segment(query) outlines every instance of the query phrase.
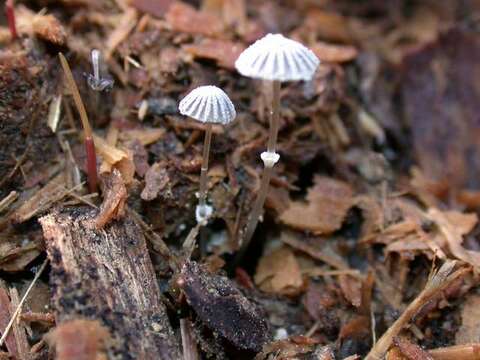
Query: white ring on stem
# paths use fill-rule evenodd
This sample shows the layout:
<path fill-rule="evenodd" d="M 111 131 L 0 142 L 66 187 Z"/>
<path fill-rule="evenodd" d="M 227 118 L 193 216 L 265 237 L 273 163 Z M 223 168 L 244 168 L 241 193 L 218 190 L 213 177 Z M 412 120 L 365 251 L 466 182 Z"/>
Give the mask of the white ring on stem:
<path fill-rule="evenodd" d="M 275 152 L 270 152 L 266 151 L 261 153 L 261 158 L 264 163 L 264 166 L 270 168 L 271 168 L 279 161 L 280 157 L 280 155 L 279 154 Z"/>

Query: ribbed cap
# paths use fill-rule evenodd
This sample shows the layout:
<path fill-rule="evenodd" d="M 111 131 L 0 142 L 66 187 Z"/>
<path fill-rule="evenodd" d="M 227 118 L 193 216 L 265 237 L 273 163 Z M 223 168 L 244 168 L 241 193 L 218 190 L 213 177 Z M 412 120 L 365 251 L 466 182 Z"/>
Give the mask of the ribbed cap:
<path fill-rule="evenodd" d="M 234 120 L 236 116 L 236 112 L 233 104 L 225 92 L 216 86 L 201 86 L 193 90 L 180 101 L 179 108 L 180 113 L 195 119 L 204 123 L 217 123 L 225 125 Z"/>
<path fill-rule="evenodd" d="M 314 53 L 299 42 L 286 38 L 280 34 L 268 34 L 251 45 L 241 53 L 235 63 L 236 70 L 244 76 L 268 80 L 288 81 L 299 80 L 310 80 L 313 76 L 317 67 L 320 62 Z"/>

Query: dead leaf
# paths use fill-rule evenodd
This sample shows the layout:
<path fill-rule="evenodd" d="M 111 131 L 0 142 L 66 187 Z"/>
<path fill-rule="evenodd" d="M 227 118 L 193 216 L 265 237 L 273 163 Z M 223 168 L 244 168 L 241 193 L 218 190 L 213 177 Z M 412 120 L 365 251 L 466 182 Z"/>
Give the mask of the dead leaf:
<path fill-rule="evenodd" d="M 314 180 L 315 185 L 308 190 L 307 198 L 307 203 L 301 202 L 292 202 L 287 210 L 280 216 L 280 220 L 284 223 L 294 228 L 319 234 L 329 234 L 340 228 L 348 211 L 354 204 L 352 188 L 348 184 L 341 181 L 321 176 L 316 176 Z"/>
<path fill-rule="evenodd" d="M 110 174 L 105 177 L 104 184 L 104 198 L 98 214 L 95 219 L 95 225 L 97 229 L 101 229 L 109 222 L 114 219 L 118 219 L 124 216 L 125 212 L 125 204 L 127 197 L 127 191 L 124 182 L 120 173 L 116 168 Z"/>
<path fill-rule="evenodd" d="M 358 308 L 361 304 L 362 296 L 362 283 L 357 279 L 347 275 L 339 275 L 339 284 L 343 294 L 348 301 L 354 306 Z"/>
<path fill-rule="evenodd" d="M 339 45 L 331 44 L 324 42 L 318 42 L 311 46 L 311 49 L 320 60 L 321 61 L 339 63 L 348 62 L 353 60 L 358 56 L 358 51 L 355 47 L 347 45 Z"/>
<path fill-rule="evenodd" d="M 339 270 L 350 270 L 348 265 L 343 258 L 339 255 L 329 246 L 323 246 L 326 244 L 319 242 L 319 238 L 303 238 L 299 239 L 293 232 L 282 232 L 281 237 L 281 241 L 297 250 L 304 252 L 313 258 L 321 261 Z"/>
<path fill-rule="evenodd" d="M 117 168 L 120 172 L 124 181 L 127 185 L 133 181 L 135 170 L 135 166 L 133 160 L 133 154 L 128 150 L 123 150 L 111 145 L 101 137 L 93 135 L 96 151 L 102 158 L 104 160 L 100 167 L 99 173 L 111 172 L 113 167 Z"/>
<path fill-rule="evenodd" d="M 466 249 L 462 246 L 463 240 L 463 236 L 470 232 L 477 223 L 478 219 L 477 215 L 473 213 L 465 214 L 455 211 L 443 212 L 435 208 L 428 209 L 428 215 L 432 221 L 436 223 L 439 228 L 441 234 L 446 240 L 449 249 L 453 256 L 470 264 L 475 267 L 478 267 L 480 263 L 480 252 Z"/>
<path fill-rule="evenodd" d="M 343 42 L 349 42 L 353 39 L 349 27 L 349 23 L 347 18 L 337 13 L 325 11 L 317 9 L 313 9 L 307 13 L 304 26 L 308 32 L 312 32 L 316 34 L 322 39 Z"/>
<path fill-rule="evenodd" d="M 293 252 L 289 249 L 285 247 L 281 247 L 266 255 L 262 256 L 257 267 L 254 279 L 256 285 L 263 291 L 276 294 L 289 295 L 296 295 L 301 291 L 303 284 L 300 267 Z"/>
<path fill-rule="evenodd" d="M 202 11 L 198 11 L 192 6 L 180 1 L 175 1 L 169 8 L 165 16 L 166 20 L 174 31 L 183 32 L 193 34 L 200 34 L 212 37 L 218 36 L 222 34 L 224 30 L 224 27 L 220 19 L 210 13 Z"/>
<path fill-rule="evenodd" d="M 161 139 L 165 134 L 165 129 L 159 128 L 142 128 L 140 129 L 134 129 L 122 130 L 119 134 L 119 140 L 125 143 L 130 141 L 137 140 L 143 145 L 146 146 L 151 144 Z"/>
<path fill-rule="evenodd" d="M 221 67 L 231 70 L 235 70 L 235 62 L 239 55 L 245 48 L 245 46 L 239 43 L 226 40 L 219 40 L 206 38 L 195 44 L 185 45 L 182 47 L 185 51 L 193 56 L 193 58 L 201 58 L 213 60 Z"/>

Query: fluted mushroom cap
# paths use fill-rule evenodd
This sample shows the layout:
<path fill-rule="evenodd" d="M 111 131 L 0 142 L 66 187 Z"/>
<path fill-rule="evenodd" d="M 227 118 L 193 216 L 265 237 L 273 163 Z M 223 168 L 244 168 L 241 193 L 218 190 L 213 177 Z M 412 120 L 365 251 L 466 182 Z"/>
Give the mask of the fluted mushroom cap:
<path fill-rule="evenodd" d="M 248 77 L 269 80 L 287 81 L 300 80 L 310 80 L 313 76 L 317 67 L 320 62 L 316 55 L 309 49 L 300 43 L 296 41 L 286 38 L 280 34 L 268 34 L 251 45 L 241 53 L 235 63 L 235 67 L 240 74 Z"/>
<path fill-rule="evenodd" d="M 216 86 L 201 86 L 194 89 L 181 100 L 179 106 L 179 110 L 182 115 L 185 115 L 204 123 L 216 123 L 225 125 L 234 120 L 236 116 L 236 112 L 233 104 L 226 93 Z"/>

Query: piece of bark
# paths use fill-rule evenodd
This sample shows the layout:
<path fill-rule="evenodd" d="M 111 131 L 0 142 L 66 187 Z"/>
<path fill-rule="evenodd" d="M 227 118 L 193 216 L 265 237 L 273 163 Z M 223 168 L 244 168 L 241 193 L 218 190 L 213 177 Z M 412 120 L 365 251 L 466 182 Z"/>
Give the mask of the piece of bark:
<path fill-rule="evenodd" d="M 239 348 L 258 352 L 270 339 L 268 324 L 258 306 L 248 300 L 228 278 L 210 273 L 197 263 L 189 261 L 182 268 L 178 283 L 185 293 L 187 300 L 199 317 L 209 328 L 218 333 Z"/>
<path fill-rule="evenodd" d="M 160 300 L 160 293 L 146 245 L 145 239 L 140 229 L 128 216 L 124 220 L 113 220 L 101 230 L 95 230 L 95 221 L 97 210 L 80 207 L 52 213 L 40 219 L 46 241 L 47 252 L 52 266 L 51 280 L 54 291 L 53 301 L 57 323 L 80 318 L 99 320 L 111 333 L 111 340 L 106 343 L 106 351 L 109 358 L 132 359 L 180 359 L 179 347 L 168 320 L 165 309 Z"/>

